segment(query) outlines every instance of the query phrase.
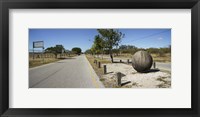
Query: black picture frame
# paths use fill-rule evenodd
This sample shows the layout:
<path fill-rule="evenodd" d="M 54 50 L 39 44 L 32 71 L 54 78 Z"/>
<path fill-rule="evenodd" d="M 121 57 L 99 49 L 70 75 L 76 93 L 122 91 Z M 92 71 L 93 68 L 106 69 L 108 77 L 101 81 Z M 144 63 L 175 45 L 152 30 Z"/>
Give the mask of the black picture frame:
<path fill-rule="evenodd" d="M 160 116 L 165 117 L 200 117 L 200 81 L 199 77 L 200 73 L 199 70 L 200 62 L 199 64 L 200 51 L 200 47 L 197 46 L 200 45 L 200 4 L 199 0 L 0 0 L 0 62 L 0 115 L 3 117 L 18 117 L 49 116 L 70 116 L 74 117 L 83 116 L 88 116 L 101 117 L 99 116 L 110 117 L 114 116 L 116 117 L 120 116 L 143 117 L 156 117 Z M 180 108 L 161 108 L 127 109 L 102 108 L 94 109 L 90 108 L 82 109 L 79 108 L 75 109 L 51 109 L 45 108 L 41 109 L 23 108 L 9 108 L 9 9 L 70 9 L 83 9 L 87 8 L 92 9 L 96 8 L 99 9 L 157 9 L 191 9 L 192 17 L 192 31 L 191 29 L 192 35 L 192 89 L 192 109 Z"/>

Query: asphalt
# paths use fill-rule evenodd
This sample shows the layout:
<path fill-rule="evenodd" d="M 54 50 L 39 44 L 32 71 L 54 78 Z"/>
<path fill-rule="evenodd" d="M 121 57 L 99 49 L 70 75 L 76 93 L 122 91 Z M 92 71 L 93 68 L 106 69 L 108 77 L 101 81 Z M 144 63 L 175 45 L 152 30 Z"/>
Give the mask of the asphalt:
<path fill-rule="evenodd" d="M 171 73 L 171 62 L 165 63 L 160 62 L 156 62 L 156 68 L 158 68 L 162 70 L 170 71 Z"/>
<path fill-rule="evenodd" d="M 29 88 L 102 88 L 104 87 L 102 83 L 99 81 L 99 77 L 96 74 L 89 62 L 85 56 L 86 55 L 81 55 L 69 59 L 65 59 L 57 62 L 44 65 L 38 67 L 30 68 L 29 71 Z"/>

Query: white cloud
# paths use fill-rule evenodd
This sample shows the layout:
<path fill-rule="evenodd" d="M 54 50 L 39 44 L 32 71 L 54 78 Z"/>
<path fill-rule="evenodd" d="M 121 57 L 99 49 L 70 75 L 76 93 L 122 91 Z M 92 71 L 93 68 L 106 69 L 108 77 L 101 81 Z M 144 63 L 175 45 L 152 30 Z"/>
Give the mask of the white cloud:
<path fill-rule="evenodd" d="M 163 40 L 163 38 L 161 37 L 159 37 L 158 40 Z"/>

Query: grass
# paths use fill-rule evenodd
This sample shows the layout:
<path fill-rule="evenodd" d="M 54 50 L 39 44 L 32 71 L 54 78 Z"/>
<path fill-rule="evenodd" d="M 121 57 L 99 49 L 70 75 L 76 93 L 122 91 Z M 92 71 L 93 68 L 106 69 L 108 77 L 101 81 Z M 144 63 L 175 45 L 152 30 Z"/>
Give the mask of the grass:
<path fill-rule="evenodd" d="M 29 68 L 33 68 L 34 67 L 39 66 L 50 63 L 56 62 L 62 60 L 67 58 L 54 58 L 55 57 L 51 58 L 44 58 L 44 63 L 42 58 L 34 58 L 36 59 L 29 58 Z M 66 57 L 69 58 L 74 57 L 72 56 L 68 57 Z"/>
<path fill-rule="evenodd" d="M 111 78 L 108 80 L 104 78 L 103 77 L 104 73 L 102 64 L 109 63 L 110 63 L 112 62 L 104 59 L 98 58 L 94 58 L 94 57 L 90 55 L 86 55 L 87 58 L 94 70 L 99 77 L 101 82 L 103 83 L 106 88 L 119 88 L 116 84 L 116 82 L 114 78 Z M 94 60 L 98 60 L 96 61 L 101 62 L 101 68 L 98 68 L 98 64 L 97 66 L 95 62 L 94 64 Z"/>
<path fill-rule="evenodd" d="M 90 55 L 86 55 L 87 58 L 94 70 L 99 77 L 101 82 L 103 83 L 106 88 L 131 88 L 131 87 L 130 85 L 126 85 L 122 86 L 121 87 L 117 85 L 117 82 L 115 76 L 112 77 L 108 79 L 103 77 L 104 73 L 103 71 L 103 67 L 101 65 L 101 68 L 98 68 L 98 64 L 97 66 L 95 62 L 94 64 L 94 60 L 98 60 L 96 61 L 101 62 L 101 64 L 111 63 L 111 61 L 99 58 L 94 58 L 94 57 Z"/>
<path fill-rule="evenodd" d="M 166 54 L 165 54 L 161 56 L 158 54 L 151 54 L 153 58 L 154 61 L 159 62 L 171 62 L 171 55 L 172 54 L 168 53 Z"/>
<path fill-rule="evenodd" d="M 36 59 L 33 59 L 33 55 L 31 54 L 29 54 L 29 68 L 30 68 L 43 65 L 46 64 L 56 62 L 62 60 L 66 58 L 71 58 L 78 55 L 73 54 L 70 55 L 64 54 L 62 56 L 59 54 L 56 56 L 59 58 L 56 58 L 54 54 L 50 53 L 46 53 L 43 55 L 36 53 L 34 54 L 35 58 Z M 40 57 L 44 56 L 44 61 L 43 63 L 43 58 Z"/>
<path fill-rule="evenodd" d="M 152 56 L 154 61 L 159 62 L 171 62 L 171 54 L 169 53 L 165 53 L 167 54 L 163 54 L 161 57 L 159 54 L 151 54 L 151 56 Z M 129 58 L 130 59 L 131 59 L 133 55 L 129 54 L 120 54 L 118 55 L 114 55 L 114 57 L 125 59 Z"/>
<path fill-rule="evenodd" d="M 32 60 L 34 59 L 30 60 L 29 61 L 29 68 L 30 68 L 42 65 L 54 62 L 61 60 L 62 59 L 49 58 L 45 58 L 43 63 L 43 59 L 36 59 Z"/>
<path fill-rule="evenodd" d="M 86 57 L 95 71 L 99 77 L 101 78 L 101 77 L 104 73 L 103 74 L 103 69 L 102 64 L 108 62 L 104 60 L 97 59 L 90 55 L 86 55 Z M 101 68 L 98 68 L 98 66 L 95 62 L 94 64 L 94 60 L 98 60 L 96 61 L 101 62 Z M 102 79 L 100 79 L 100 80 L 101 80 Z"/>

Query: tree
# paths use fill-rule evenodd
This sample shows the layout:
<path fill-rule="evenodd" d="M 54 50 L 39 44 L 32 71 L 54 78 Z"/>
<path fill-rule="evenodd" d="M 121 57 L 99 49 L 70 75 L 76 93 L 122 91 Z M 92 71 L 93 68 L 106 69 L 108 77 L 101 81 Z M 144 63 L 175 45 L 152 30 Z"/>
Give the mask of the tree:
<path fill-rule="evenodd" d="M 106 47 L 109 51 L 110 56 L 111 60 L 112 63 L 113 61 L 113 51 L 112 53 L 113 47 L 117 47 L 121 41 L 122 37 L 123 39 L 125 35 L 121 32 L 119 30 L 113 29 L 97 29 L 98 33 L 99 31 L 100 37 L 101 38 L 104 40 L 105 44 L 105 49 Z"/>
<path fill-rule="evenodd" d="M 88 49 L 83 53 L 88 54 L 92 54 L 92 53 L 91 49 Z"/>
<path fill-rule="evenodd" d="M 62 45 L 57 45 L 53 47 L 47 47 L 49 48 L 45 49 L 45 53 L 52 53 L 56 56 L 54 57 L 57 58 L 57 55 L 62 53 L 65 49 Z"/>
<path fill-rule="evenodd" d="M 96 35 L 94 41 L 93 46 L 92 46 L 96 54 L 100 54 L 101 52 L 103 58 L 103 50 L 105 46 L 104 44 L 104 40 L 98 35 Z"/>
<path fill-rule="evenodd" d="M 82 51 L 81 48 L 77 47 L 73 47 L 75 48 L 72 48 L 72 52 L 74 52 L 76 54 L 81 54 Z"/>
<path fill-rule="evenodd" d="M 123 53 L 128 53 L 133 54 L 138 51 L 138 48 L 136 46 L 132 45 L 122 45 L 120 46 L 119 47 L 119 48 L 122 54 Z"/>
<path fill-rule="evenodd" d="M 69 56 L 73 53 L 69 50 L 65 50 L 65 53 Z"/>

